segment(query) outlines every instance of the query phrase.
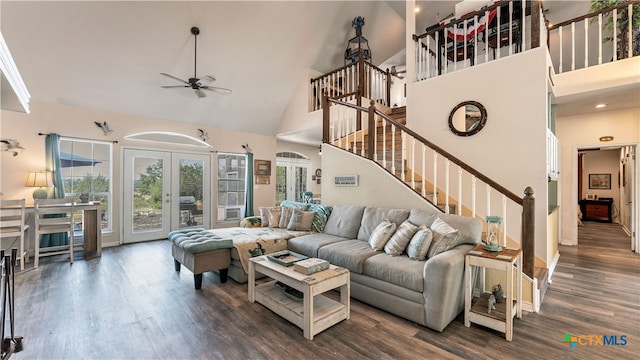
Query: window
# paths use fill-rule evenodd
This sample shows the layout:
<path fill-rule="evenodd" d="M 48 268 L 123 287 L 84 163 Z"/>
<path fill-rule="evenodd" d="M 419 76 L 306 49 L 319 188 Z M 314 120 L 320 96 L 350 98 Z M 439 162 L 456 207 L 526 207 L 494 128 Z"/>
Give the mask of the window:
<path fill-rule="evenodd" d="M 79 201 L 81 196 L 87 195 L 89 201 L 101 201 L 102 232 L 108 232 L 112 231 L 112 172 L 112 143 L 95 141 L 61 138 L 60 145 L 60 156 L 65 196 Z"/>
<path fill-rule="evenodd" d="M 218 222 L 235 221 L 239 220 L 244 217 L 245 203 L 246 173 L 246 163 L 247 165 L 246 155 L 218 153 L 218 194 L 217 198 L 218 204 L 218 211 L 217 218 Z"/>

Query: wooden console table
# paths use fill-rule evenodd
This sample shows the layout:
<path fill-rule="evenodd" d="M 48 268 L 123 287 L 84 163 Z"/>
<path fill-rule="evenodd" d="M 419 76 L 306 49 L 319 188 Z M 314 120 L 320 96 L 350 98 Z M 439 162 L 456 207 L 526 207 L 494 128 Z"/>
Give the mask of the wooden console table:
<path fill-rule="evenodd" d="M 580 200 L 580 206 L 582 214 L 583 214 L 582 219 L 584 221 L 594 221 L 611 223 L 613 222 L 612 217 L 613 199 L 609 198 L 603 198 L 596 200 L 585 200 L 587 199 Z"/>

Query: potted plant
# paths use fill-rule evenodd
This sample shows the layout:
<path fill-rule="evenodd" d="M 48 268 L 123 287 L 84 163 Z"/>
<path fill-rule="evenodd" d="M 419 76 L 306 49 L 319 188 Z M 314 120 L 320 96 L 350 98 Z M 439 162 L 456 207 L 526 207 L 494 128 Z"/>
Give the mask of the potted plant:
<path fill-rule="evenodd" d="M 627 5 L 618 9 L 617 29 L 618 51 L 618 58 L 622 59 L 633 56 L 640 55 L 640 4 L 635 3 L 632 9 L 632 17 L 630 22 Z M 594 12 L 609 9 L 618 5 L 628 3 L 630 0 L 591 0 L 590 12 Z M 613 11 L 603 13 L 604 25 L 603 23 L 603 30 L 613 32 Z M 628 55 L 628 47 L 629 41 L 633 41 L 632 46 L 632 54 Z M 629 27 L 631 23 L 632 29 L 632 39 L 629 39 Z M 612 41 L 613 37 L 605 37 L 602 42 Z"/>

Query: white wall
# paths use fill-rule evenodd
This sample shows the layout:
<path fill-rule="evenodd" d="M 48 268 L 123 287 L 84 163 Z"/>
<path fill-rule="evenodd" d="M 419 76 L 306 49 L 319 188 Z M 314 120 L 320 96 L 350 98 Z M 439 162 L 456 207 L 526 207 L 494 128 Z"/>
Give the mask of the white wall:
<path fill-rule="evenodd" d="M 111 245 L 120 243 L 121 171 L 121 151 L 123 147 L 130 146 L 151 148 L 151 143 L 136 142 L 123 139 L 124 135 L 148 130 L 173 131 L 195 136 L 199 135 L 197 128 L 203 128 L 210 136 L 208 143 L 213 145 L 213 151 L 244 153 L 241 144 L 248 143 L 254 152 L 254 158 L 270 160 L 275 164 L 276 141 L 275 137 L 200 126 L 132 115 L 70 106 L 32 101 L 30 114 L 7 111 L 1 111 L 0 137 L 18 140 L 27 149 L 16 157 L 12 157 L 9 152 L 0 152 L 0 190 L 3 198 L 25 198 L 28 202 L 32 202 L 32 189 L 24 186 L 29 170 L 43 170 L 45 166 L 44 138 L 37 133 L 57 133 L 63 136 L 87 138 L 105 141 L 114 140 L 119 142 L 113 146 L 113 208 L 114 214 L 113 233 L 103 236 L 103 244 Z M 271 185 L 255 185 L 254 198 L 254 208 L 272 205 L 275 196 L 275 177 L 272 172 Z M 154 148 L 210 153 L 210 149 L 202 150 L 186 146 L 169 146 L 162 144 Z M 107 121 L 114 134 L 105 137 L 100 129 L 95 126 L 94 121 L 102 122 Z M 216 203 L 216 191 L 212 191 L 212 204 Z"/>
<path fill-rule="evenodd" d="M 407 125 L 428 140 L 445 149 L 464 162 L 472 165 L 478 170 L 514 193 L 523 196 L 525 187 L 531 186 L 535 192 L 536 205 L 535 218 L 536 247 L 535 252 L 537 257 L 548 263 L 552 260 L 547 252 L 547 193 L 546 154 L 547 94 L 546 48 L 542 47 L 493 62 L 482 64 L 470 69 L 461 70 L 418 83 L 409 84 L 407 91 Z M 487 111 L 487 123 L 483 130 L 471 137 L 460 137 L 453 134 L 448 127 L 448 120 L 451 110 L 460 102 L 474 100 L 484 105 Z"/>
<path fill-rule="evenodd" d="M 394 177 L 375 163 L 356 155 L 350 154 L 345 151 L 337 149 L 330 145 L 324 144 L 322 159 L 323 168 L 322 183 L 322 203 L 330 205 L 360 205 L 390 208 L 402 208 L 406 209 L 417 208 L 433 208 L 425 200 L 403 185 Z M 339 175 L 358 175 L 360 185 L 353 187 L 334 186 L 334 177 Z"/>
<path fill-rule="evenodd" d="M 578 116 L 556 118 L 556 134 L 560 144 L 561 164 L 559 184 L 561 191 L 560 205 L 561 211 L 560 221 L 561 233 L 561 243 L 568 245 L 577 245 L 577 206 L 579 200 L 577 194 L 577 150 L 581 148 L 589 148 L 605 146 L 619 146 L 623 144 L 640 144 L 640 108 L 612 111 L 595 111 L 591 114 Z M 601 143 L 598 138 L 605 135 L 615 136 L 613 142 Z M 638 201 L 636 197 L 635 202 L 637 208 Z"/>

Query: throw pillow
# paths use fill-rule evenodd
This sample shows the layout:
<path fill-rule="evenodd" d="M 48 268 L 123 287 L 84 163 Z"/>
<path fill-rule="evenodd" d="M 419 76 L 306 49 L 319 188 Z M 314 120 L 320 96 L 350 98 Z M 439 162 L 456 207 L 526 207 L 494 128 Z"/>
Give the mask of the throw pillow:
<path fill-rule="evenodd" d="M 270 209 L 279 209 L 279 207 L 260 207 L 259 209 L 261 220 L 262 218 L 261 226 L 264 227 L 269 227 L 270 225 L 268 213 Z"/>
<path fill-rule="evenodd" d="M 281 219 L 280 217 L 279 227 L 282 228 L 287 228 L 288 225 L 291 219 L 292 214 L 294 209 L 306 210 L 306 206 L 307 205 L 303 206 L 291 205 L 293 206 L 281 206 L 282 210 Z"/>
<path fill-rule="evenodd" d="M 293 209 L 292 215 L 287 227 L 288 230 L 303 231 L 311 231 L 312 226 L 315 214 L 314 212 L 310 211 L 303 211 L 299 209 Z"/>
<path fill-rule="evenodd" d="M 422 261 L 426 259 L 426 256 L 433 239 L 433 234 L 431 230 L 425 225 L 421 225 L 411 239 L 407 247 L 406 251 L 408 256 L 413 260 L 418 260 Z"/>
<path fill-rule="evenodd" d="M 331 206 L 316 204 L 309 204 L 309 211 L 313 211 L 315 214 L 313 221 L 312 230 L 316 232 L 323 232 L 326 224 L 332 211 L 332 207 Z"/>
<path fill-rule="evenodd" d="M 268 220 L 267 223 L 269 227 L 279 227 L 279 224 L 281 216 L 282 209 L 279 207 L 275 207 L 271 208 L 267 208 L 267 216 Z"/>
<path fill-rule="evenodd" d="M 404 221 L 397 229 L 390 239 L 386 244 L 384 248 L 385 253 L 389 255 L 401 255 L 405 250 L 418 228 L 417 226 L 412 223 L 408 221 Z"/>
<path fill-rule="evenodd" d="M 385 219 L 375 228 L 371 235 L 369 239 L 369 243 L 371 247 L 375 250 L 379 251 L 383 250 L 385 245 L 390 238 L 396 230 L 396 225 L 387 219 Z"/>
<path fill-rule="evenodd" d="M 459 245 L 459 231 L 455 229 L 438 217 L 431 226 L 431 230 L 433 233 L 433 241 L 427 253 L 427 257 L 430 258 L 455 247 L 455 246 Z"/>

